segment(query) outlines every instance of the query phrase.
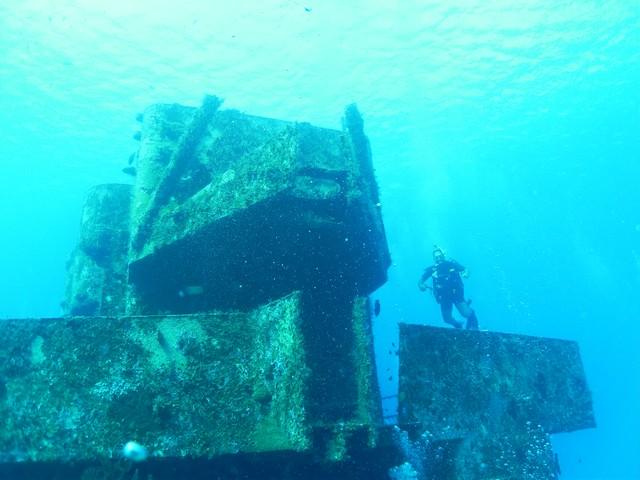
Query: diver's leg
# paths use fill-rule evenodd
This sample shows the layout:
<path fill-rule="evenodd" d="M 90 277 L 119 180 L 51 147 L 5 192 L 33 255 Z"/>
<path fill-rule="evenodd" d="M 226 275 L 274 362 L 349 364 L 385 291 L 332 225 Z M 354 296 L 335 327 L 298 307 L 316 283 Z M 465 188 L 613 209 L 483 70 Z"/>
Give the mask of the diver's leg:
<path fill-rule="evenodd" d="M 452 325 L 455 328 L 462 328 L 463 324 L 453 318 L 452 311 L 453 306 L 452 302 L 442 301 L 440 304 L 442 317 L 445 323 Z"/>
<path fill-rule="evenodd" d="M 479 327 L 477 317 L 474 310 L 472 309 L 466 301 L 462 301 L 455 304 L 457 309 L 463 317 L 467 320 L 466 327 L 469 330 L 478 330 Z"/>
<path fill-rule="evenodd" d="M 467 323 L 466 328 L 469 330 L 479 330 L 479 325 L 477 317 L 474 310 L 471 310 L 471 314 L 469 318 L 467 319 Z"/>

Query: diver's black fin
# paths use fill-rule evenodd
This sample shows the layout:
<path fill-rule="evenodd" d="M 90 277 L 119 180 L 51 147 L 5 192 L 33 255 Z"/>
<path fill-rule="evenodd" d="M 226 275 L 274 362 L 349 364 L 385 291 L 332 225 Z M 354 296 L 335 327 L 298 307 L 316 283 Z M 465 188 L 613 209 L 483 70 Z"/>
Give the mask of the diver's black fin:
<path fill-rule="evenodd" d="M 477 330 L 479 329 L 478 320 L 476 315 L 473 311 L 467 320 L 466 327 L 467 330 Z"/>

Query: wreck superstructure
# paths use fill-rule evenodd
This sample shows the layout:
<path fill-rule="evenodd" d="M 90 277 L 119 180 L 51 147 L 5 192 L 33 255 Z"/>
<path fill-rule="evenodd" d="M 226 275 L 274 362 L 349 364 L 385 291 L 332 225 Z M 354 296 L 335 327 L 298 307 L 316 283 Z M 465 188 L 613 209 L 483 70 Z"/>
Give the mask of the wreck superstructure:
<path fill-rule="evenodd" d="M 99 185 L 89 193 L 82 215 L 80 240 L 70 259 L 64 318 L 12 320 L 1 322 L 0 412 L 8 423 L 0 435 L 0 472 L 29 472 L 30 478 L 128 478 L 209 478 L 213 471 L 220 478 L 388 478 L 389 469 L 406 461 L 407 455 L 393 426 L 383 425 L 373 349 L 369 295 L 384 283 L 390 262 L 368 139 L 356 106 L 346 108 L 342 131 L 252 116 L 220 108 L 220 99 L 207 97 L 200 108 L 154 104 L 143 113 L 134 185 Z M 424 478 L 545 478 L 554 472 L 548 434 L 594 426 L 590 397 L 576 344 L 554 340 L 413 326 L 401 326 L 399 422 L 415 438 L 423 436 Z M 119 459 L 121 446 L 132 438 L 146 446 L 152 455 L 144 464 L 123 467 Z M 457 367 L 451 371 L 442 368 L 442 360 Z M 553 369 L 556 359 L 567 368 Z"/>

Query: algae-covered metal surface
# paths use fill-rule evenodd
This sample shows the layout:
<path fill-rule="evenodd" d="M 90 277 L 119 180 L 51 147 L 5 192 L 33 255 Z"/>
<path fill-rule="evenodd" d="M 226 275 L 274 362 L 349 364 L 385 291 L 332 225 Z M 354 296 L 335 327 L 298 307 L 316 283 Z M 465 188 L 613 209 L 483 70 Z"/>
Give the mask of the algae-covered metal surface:
<path fill-rule="evenodd" d="M 331 427 L 336 423 L 351 423 L 367 425 L 379 425 L 382 421 L 380 399 L 376 378 L 369 304 L 367 299 L 362 297 L 350 298 L 338 295 L 330 290 L 319 289 L 314 292 L 304 292 L 302 296 L 302 331 L 307 364 L 310 370 L 308 412 L 310 421 L 314 426 Z"/>
<path fill-rule="evenodd" d="M 345 308 L 331 311 L 346 314 L 335 318 L 334 323 L 317 325 L 317 304 L 298 292 L 248 312 L 233 311 L 191 315 L 4 320 L 0 324 L 0 412 L 7 425 L 0 433 L 0 461 L 90 460 L 117 457 L 123 444 L 132 438 L 147 446 L 155 457 L 183 457 L 210 458 L 224 454 L 284 450 L 304 450 L 310 447 L 312 429 L 318 427 L 335 433 L 325 443 L 339 446 L 344 431 L 363 428 L 370 446 L 375 446 L 375 427 L 381 422 L 379 396 L 375 378 L 367 300 L 358 298 L 345 303 Z M 336 461 L 346 456 L 346 447 L 329 455 Z M 314 338 L 319 327 L 330 334 Z M 326 351 L 335 356 L 334 363 L 327 362 Z"/>
<path fill-rule="evenodd" d="M 400 324 L 399 418 L 401 423 L 419 424 L 429 439 L 450 441 L 456 447 L 451 450 L 450 471 L 444 478 L 472 480 L 480 479 L 511 478 L 536 480 L 557 478 L 558 466 L 548 434 L 595 427 L 592 404 L 577 344 L 570 341 L 489 332 L 469 331 Z"/>
<path fill-rule="evenodd" d="M 353 105 L 346 108 L 342 131 L 259 117 L 222 109 L 220 99 L 207 96 L 200 108 L 154 104 L 143 114 L 139 149 L 132 158 L 135 186 L 103 185 L 91 191 L 83 212 L 80 242 L 70 261 L 65 313 L 95 316 L 1 322 L 0 332 L 0 412 L 7 426 L 0 434 L 0 473 L 24 471 L 29 478 L 132 479 L 217 478 L 221 479 L 358 478 L 381 479 L 404 471 L 405 479 L 553 479 L 558 471 L 548 434 L 594 426 L 593 411 L 576 343 L 513 335 L 400 325 L 399 421 L 406 431 L 383 426 L 371 331 L 371 306 L 367 295 L 384 283 L 390 262 L 369 145 L 358 110 Z M 142 464 L 122 464 L 119 458 L 123 443 L 133 439 L 148 447 L 152 456 Z"/>
<path fill-rule="evenodd" d="M 69 285 L 65 301 L 67 313 L 74 314 L 90 292 L 92 303 L 81 314 L 128 313 L 128 317 L 51 319 L 48 337 L 39 334 L 51 357 L 56 350 L 69 378 L 53 375 L 64 403 L 72 396 L 87 410 L 92 401 L 97 405 L 86 418 L 93 440 L 86 448 L 74 443 L 69 455 L 61 450 L 35 454 L 33 447 L 26 459 L 52 461 L 110 459 L 129 437 L 152 448 L 151 465 L 161 459 L 197 459 L 240 472 L 249 461 L 246 455 L 263 455 L 255 463 L 273 469 L 273 452 L 299 452 L 288 456 L 282 470 L 311 469 L 306 473 L 329 471 L 337 478 L 349 478 L 353 457 L 369 458 L 377 448 L 382 417 L 374 358 L 368 293 L 385 281 L 389 259 L 368 140 L 364 134 L 362 119 L 354 105 L 346 108 L 343 132 L 221 110 L 219 99 L 207 96 L 199 109 L 174 105 L 153 105 L 143 115 L 140 149 L 132 159 L 136 174 L 134 188 L 106 185 L 87 200 L 80 244 L 69 267 Z M 77 357 L 68 355 L 65 345 L 74 345 L 77 335 L 89 340 L 86 348 L 105 348 L 91 373 L 75 364 Z M 91 244 L 106 252 L 99 276 L 80 262 L 85 236 L 97 239 Z M 99 234 L 105 222 L 108 218 L 125 233 L 126 242 L 114 242 Z M 35 370 L 15 380 L 25 395 L 29 375 L 52 376 L 51 371 Z M 124 279 L 124 288 L 109 294 L 107 305 L 103 285 Z M 52 342 L 54 331 L 72 331 L 62 342 Z M 120 198 L 127 209 L 115 209 L 107 199 Z M 44 425 L 51 425 L 52 410 L 42 410 Z M 33 431 L 32 441 L 39 442 L 47 432 Z M 32 321 L 32 331 L 44 328 L 41 321 Z M 75 423 L 70 430 L 88 437 Z M 95 467 L 98 476 L 109 468 Z M 57 442 L 63 434 L 54 429 Z M 384 462 L 372 470 L 383 471 Z"/>
<path fill-rule="evenodd" d="M 558 478 L 558 461 L 553 451 L 549 435 L 539 425 L 531 424 L 520 425 L 514 423 L 508 418 L 496 418 L 494 424 L 483 427 L 461 438 L 452 456 L 452 465 L 451 474 L 445 479 L 457 480 L 483 480 L 506 479 L 529 480 L 552 480 Z M 442 476 L 437 480 L 445 480 Z"/>
<path fill-rule="evenodd" d="M 82 213 L 79 242 L 67 265 L 68 275 L 65 298 L 62 304 L 65 314 L 76 315 L 117 315 L 125 313 L 127 285 L 127 277 L 129 242 L 129 221 L 132 190 L 131 185 L 115 184 L 107 184 L 94 187 L 88 193 Z"/>
<path fill-rule="evenodd" d="M 136 158 L 137 171 L 131 224 L 130 279 L 138 296 L 130 311 L 145 313 L 197 311 L 214 308 L 250 308 L 293 291 L 309 289 L 317 282 L 332 279 L 349 296 L 368 294 L 386 281 L 386 270 L 390 263 L 367 139 L 362 130 L 362 121 L 354 106 L 346 110 L 344 131 L 325 129 L 303 124 L 250 116 L 233 110 L 222 110 L 209 96 L 199 109 L 174 105 L 155 105 L 145 111 L 139 152 Z M 183 300 L 178 294 L 185 285 L 200 285 L 206 294 L 196 299 Z"/>
<path fill-rule="evenodd" d="M 227 453 L 306 449 L 309 444 L 304 401 L 308 375 L 299 323 L 299 295 L 295 294 L 249 313 L 214 313 L 190 316 L 140 317 L 79 317 L 62 319 L 6 320 L 0 322 L 0 415 L 4 423 L 0 433 L 0 461 L 69 461 L 103 459 L 119 456 L 123 443 L 134 439 L 148 447 L 154 457 L 184 457 L 207 458 Z"/>
<path fill-rule="evenodd" d="M 488 423 L 494 418 L 507 415 L 524 423 L 528 421 L 540 425 L 547 433 L 565 432 L 595 426 L 590 392 L 588 388 L 577 344 L 571 341 L 489 332 L 464 331 L 414 325 L 400 324 L 400 368 L 399 391 L 401 406 L 399 413 L 401 422 L 422 421 L 432 432 L 470 431 Z"/>

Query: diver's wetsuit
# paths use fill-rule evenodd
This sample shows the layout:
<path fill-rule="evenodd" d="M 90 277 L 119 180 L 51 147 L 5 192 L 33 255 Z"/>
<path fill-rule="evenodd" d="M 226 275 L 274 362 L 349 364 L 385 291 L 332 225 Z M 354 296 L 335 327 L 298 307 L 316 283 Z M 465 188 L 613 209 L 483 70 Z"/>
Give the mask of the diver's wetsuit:
<path fill-rule="evenodd" d="M 455 304 L 460 313 L 467 318 L 467 329 L 477 329 L 478 325 L 477 318 L 474 311 L 469 307 L 464 298 L 464 287 L 462 279 L 460 275 L 465 269 L 462 265 L 453 260 L 445 260 L 440 263 L 426 268 L 421 278 L 421 282 L 426 282 L 431 276 L 433 283 L 433 290 L 434 296 L 438 304 L 440 304 L 443 320 L 457 328 L 461 328 L 462 324 L 454 319 L 452 315 L 452 307 Z"/>

